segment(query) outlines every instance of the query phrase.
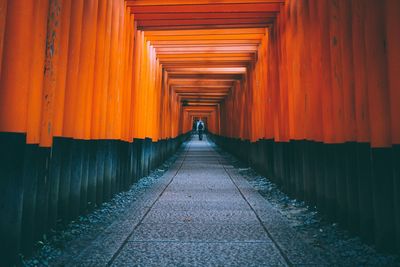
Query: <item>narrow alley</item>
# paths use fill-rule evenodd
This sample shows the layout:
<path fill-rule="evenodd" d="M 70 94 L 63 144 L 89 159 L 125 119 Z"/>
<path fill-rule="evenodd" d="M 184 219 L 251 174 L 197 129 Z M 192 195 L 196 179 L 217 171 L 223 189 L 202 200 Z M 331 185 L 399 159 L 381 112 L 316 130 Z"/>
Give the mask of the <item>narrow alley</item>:
<path fill-rule="evenodd" d="M 341 252 L 313 246 L 299 234 L 281 209 L 275 207 L 258 193 L 254 187 L 240 174 L 240 170 L 232 165 L 232 160 L 229 156 L 217 153 L 215 143 L 208 141 L 198 141 L 198 136 L 193 136 L 178 152 L 174 161 L 167 171 L 145 190 L 139 199 L 131 202 L 108 224 L 95 225 L 89 222 L 84 227 L 77 225 L 83 229 L 97 227 L 95 234 L 84 231 L 72 238 L 60 240 L 63 244 L 57 248 L 53 242 L 45 244 L 55 251 L 49 253 L 43 247 L 33 259 L 27 259 L 26 266 L 250 266 L 351 266 L 357 265 L 378 266 L 395 266 L 398 262 L 396 257 L 382 255 L 358 242 L 354 247 L 339 239 L 348 255 L 340 255 Z"/>
<path fill-rule="evenodd" d="M 61 265 L 201 265 L 308 266 L 398 265 L 395 259 L 400 253 L 400 0 L 0 0 L 0 266 L 22 265 L 64 233 L 87 230 L 89 235 L 76 239 L 60 238 L 58 244 L 63 248 L 43 262 L 67 258 Z M 76 224 L 103 213 L 115 215 L 101 217 L 108 223 L 90 224 L 74 229 Z M 197 142 L 192 133 L 204 133 L 205 140 Z M 269 193 L 262 190 L 265 185 L 274 189 Z M 246 167 L 238 168 L 234 162 L 240 162 Z M 291 215 L 288 206 L 296 210 Z"/>
<path fill-rule="evenodd" d="M 208 142 L 201 141 L 191 140 L 168 171 L 142 198 L 129 209 L 114 223 L 106 229 L 78 255 L 64 255 L 63 262 L 48 263 L 51 265 L 82 266 L 249 266 L 261 266 L 324 265 L 322 260 L 315 256 L 312 249 L 299 239 L 295 238 L 296 234 L 284 223 L 284 219 L 233 169 L 231 165 L 212 148 Z M 282 236 L 283 231 L 286 236 Z"/>

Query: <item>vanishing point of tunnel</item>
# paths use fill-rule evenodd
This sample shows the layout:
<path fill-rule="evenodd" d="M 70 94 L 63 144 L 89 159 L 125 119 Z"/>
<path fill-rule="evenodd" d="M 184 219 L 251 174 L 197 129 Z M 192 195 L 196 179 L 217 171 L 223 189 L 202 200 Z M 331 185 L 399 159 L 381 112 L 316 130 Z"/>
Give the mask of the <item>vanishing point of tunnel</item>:
<path fill-rule="evenodd" d="M 400 0 L 0 0 L 0 266 L 400 266 Z M 77 223 L 105 214 L 97 223 L 89 223 L 78 231 Z M 75 226 L 80 235 L 66 237 Z M 118 201 L 126 204 L 111 208 Z"/>

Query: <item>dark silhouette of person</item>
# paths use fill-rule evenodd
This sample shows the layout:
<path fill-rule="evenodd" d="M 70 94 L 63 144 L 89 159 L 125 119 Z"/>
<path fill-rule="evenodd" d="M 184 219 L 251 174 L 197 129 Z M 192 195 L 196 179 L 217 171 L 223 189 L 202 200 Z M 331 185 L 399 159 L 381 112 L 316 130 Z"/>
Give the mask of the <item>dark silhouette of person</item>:
<path fill-rule="evenodd" d="M 197 129 L 199 137 L 199 140 L 202 140 L 203 138 L 203 133 L 205 126 L 204 127 L 204 122 L 200 119 L 197 124 Z"/>

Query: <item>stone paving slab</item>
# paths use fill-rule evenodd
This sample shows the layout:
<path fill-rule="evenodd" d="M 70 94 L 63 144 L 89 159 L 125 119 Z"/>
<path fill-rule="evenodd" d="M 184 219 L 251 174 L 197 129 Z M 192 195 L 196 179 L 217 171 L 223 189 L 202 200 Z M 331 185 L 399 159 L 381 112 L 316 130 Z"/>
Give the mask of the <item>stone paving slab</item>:
<path fill-rule="evenodd" d="M 205 192 L 212 194 L 213 193 L 223 193 L 234 194 L 238 193 L 236 188 L 232 185 L 227 185 L 223 183 L 203 184 L 185 184 L 181 183 L 183 184 L 175 184 L 170 186 L 166 192 L 166 193 L 173 192 L 179 193 L 181 192 L 185 192 L 189 194 L 192 193 L 192 195 L 198 194 L 202 194 Z"/>
<path fill-rule="evenodd" d="M 153 207 L 156 209 L 161 209 L 174 211 L 175 210 L 191 210 L 195 209 L 220 210 L 239 210 L 248 209 L 248 204 L 244 202 L 238 202 L 234 203 L 227 201 L 208 201 L 210 200 L 204 201 L 165 201 L 155 203 Z"/>
<path fill-rule="evenodd" d="M 174 201 L 176 200 L 179 201 L 191 200 L 196 201 L 221 201 L 221 198 L 223 198 L 223 201 L 228 201 L 232 203 L 239 203 L 243 202 L 243 200 L 239 198 L 240 194 L 234 191 L 231 193 L 210 193 L 206 195 L 201 193 L 185 192 L 165 192 L 165 193 L 162 198 L 162 201 L 169 201 L 167 200 Z"/>
<path fill-rule="evenodd" d="M 143 221 L 143 223 L 180 223 L 190 221 L 196 223 L 226 223 L 230 224 L 243 223 L 259 223 L 258 219 L 252 211 L 248 209 L 246 210 L 217 210 L 195 209 L 187 211 L 181 211 L 177 210 L 173 211 L 168 211 L 160 209 L 152 209 Z"/>
<path fill-rule="evenodd" d="M 206 266 L 287 266 L 282 260 L 276 247 L 271 242 L 176 242 L 157 242 L 128 242 L 125 248 L 112 266 Z"/>
<path fill-rule="evenodd" d="M 175 183 L 170 185 L 166 191 L 166 193 L 173 192 L 177 192 L 184 191 L 188 193 L 199 194 L 197 193 L 204 194 L 204 192 L 209 193 L 223 193 L 234 194 L 238 193 L 237 188 L 233 185 L 224 183 L 221 181 L 216 183 L 210 181 L 210 184 L 201 183 L 197 182 L 193 183 Z"/>
<path fill-rule="evenodd" d="M 162 240 L 175 241 L 258 241 L 271 242 L 267 234 L 263 230 L 262 226 L 258 223 L 238 224 L 212 223 L 200 223 L 188 222 L 184 223 L 179 223 L 147 224 L 141 224 L 133 233 L 129 241 L 140 241 L 151 240 L 158 241 Z"/>

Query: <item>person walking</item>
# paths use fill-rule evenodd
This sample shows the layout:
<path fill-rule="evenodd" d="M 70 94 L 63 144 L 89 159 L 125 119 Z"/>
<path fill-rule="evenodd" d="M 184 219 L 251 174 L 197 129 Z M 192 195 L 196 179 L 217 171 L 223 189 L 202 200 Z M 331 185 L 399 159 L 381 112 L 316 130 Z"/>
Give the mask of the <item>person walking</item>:
<path fill-rule="evenodd" d="M 199 137 L 199 140 L 202 140 L 203 138 L 204 124 L 202 120 L 200 119 L 197 124 L 197 129 Z"/>

